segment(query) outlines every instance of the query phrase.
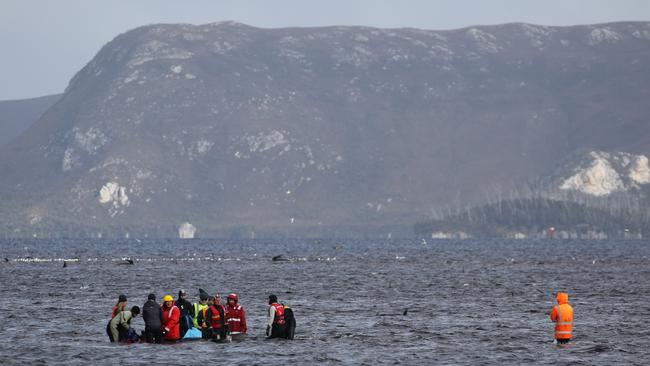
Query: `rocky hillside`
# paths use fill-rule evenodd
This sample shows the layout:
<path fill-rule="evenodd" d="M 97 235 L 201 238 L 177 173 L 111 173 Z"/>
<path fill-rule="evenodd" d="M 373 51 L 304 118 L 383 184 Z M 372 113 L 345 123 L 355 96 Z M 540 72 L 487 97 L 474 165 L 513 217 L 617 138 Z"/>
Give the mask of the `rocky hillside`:
<path fill-rule="evenodd" d="M 89 236 L 93 235 L 178 236 L 180 225 L 199 236 L 376 236 L 412 234 L 412 225 L 442 207 L 478 204 L 495 195 L 507 194 L 530 182 L 559 174 L 553 182 L 558 188 L 598 194 L 646 185 L 643 170 L 650 152 L 650 87 L 650 23 L 624 23 L 558 28 L 516 24 L 438 31 L 352 27 L 261 29 L 235 23 L 220 23 L 204 25 L 152 25 L 128 31 L 107 44 L 71 81 L 60 101 L 13 144 L 0 148 L 0 234 L 6 236 L 38 235 Z M 591 153 L 630 157 L 630 166 L 640 166 L 639 174 L 594 190 L 586 188 L 594 176 L 580 157 Z"/>

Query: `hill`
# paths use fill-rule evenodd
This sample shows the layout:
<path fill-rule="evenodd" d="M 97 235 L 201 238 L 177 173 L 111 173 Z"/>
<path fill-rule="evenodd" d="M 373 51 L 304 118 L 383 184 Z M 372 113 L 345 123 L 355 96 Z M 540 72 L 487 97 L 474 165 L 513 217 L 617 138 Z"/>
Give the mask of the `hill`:
<path fill-rule="evenodd" d="M 32 124 L 36 122 L 43 113 L 59 100 L 62 95 L 50 95 L 36 98 L 17 100 L 0 101 L 0 146 L 10 142 L 29 128 Z"/>
<path fill-rule="evenodd" d="M 622 23 L 567 27 L 545 27 L 526 24 L 510 24 L 441 31 L 353 27 L 262 29 L 236 23 L 219 23 L 196 26 L 171 24 L 144 26 L 119 35 L 109 43 L 72 79 L 61 99 L 22 135 L 0 149 L 0 233 L 4 236 L 125 236 L 177 236 L 179 226 L 186 222 L 194 226 L 197 236 L 412 236 L 412 225 L 442 207 L 474 206 L 542 180 L 558 189 L 580 169 L 590 172 L 589 153 L 630 154 L 645 169 L 650 148 L 650 87 L 650 23 Z M 648 185 L 626 178 L 616 190 L 634 194 Z M 564 188 L 572 192 L 592 183 L 590 179 L 575 179 Z"/>

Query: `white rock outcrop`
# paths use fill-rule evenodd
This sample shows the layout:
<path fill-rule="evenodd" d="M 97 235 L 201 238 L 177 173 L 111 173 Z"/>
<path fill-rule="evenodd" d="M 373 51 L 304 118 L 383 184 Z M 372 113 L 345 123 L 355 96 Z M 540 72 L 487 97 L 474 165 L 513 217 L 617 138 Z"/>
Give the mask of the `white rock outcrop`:
<path fill-rule="evenodd" d="M 475 41 L 479 48 L 483 51 L 490 53 L 495 53 L 501 50 L 497 43 L 497 38 L 493 35 L 482 30 L 477 28 L 470 28 L 464 33 L 467 37 Z"/>
<path fill-rule="evenodd" d="M 99 202 L 102 204 L 107 204 L 112 203 L 114 207 L 128 206 L 130 203 L 126 187 L 121 186 L 115 182 L 108 182 L 100 189 L 99 196 Z"/>
<path fill-rule="evenodd" d="M 610 153 L 601 151 L 594 151 L 589 154 L 591 161 L 588 166 L 582 166 L 575 169 L 575 174 L 563 180 L 560 184 L 559 188 L 563 190 L 572 190 L 599 197 L 609 195 L 616 192 L 628 191 L 650 183 L 650 166 L 648 158 L 644 155 L 635 155 L 623 152 Z"/>
<path fill-rule="evenodd" d="M 178 230 L 180 240 L 181 239 L 193 239 L 195 236 L 196 231 L 196 227 L 190 223 L 188 222 L 184 222 L 186 223 L 181 224 Z"/>
<path fill-rule="evenodd" d="M 648 157 L 644 155 L 638 155 L 634 160 L 630 169 L 629 178 L 634 182 L 638 184 L 646 184 L 650 183 L 650 166 Z"/>
<path fill-rule="evenodd" d="M 64 156 L 62 160 L 62 171 L 66 172 L 67 171 L 71 170 L 76 164 L 78 160 L 78 157 L 74 154 L 75 152 L 73 148 L 67 148 L 64 153 Z"/>
<path fill-rule="evenodd" d="M 608 154 L 599 152 L 593 152 L 590 154 L 593 159 L 591 166 L 585 169 L 581 169 L 574 175 L 568 178 L 560 185 L 560 189 L 567 190 L 575 190 L 595 196 L 605 196 L 617 191 L 624 190 L 624 185 L 619 175 L 614 169 L 608 160 Z"/>
<path fill-rule="evenodd" d="M 623 39 L 622 35 L 614 31 L 608 27 L 603 28 L 595 28 L 589 33 L 587 41 L 589 45 L 594 46 L 604 42 L 609 42 L 611 43 L 619 41 Z"/>
<path fill-rule="evenodd" d="M 82 150 L 89 154 L 93 155 L 100 149 L 107 144 L 109 140 L 107 136 L 98 128 L 92 127 L 85 131 L 82 131 L 76 127 L 71 131 L 74 132 L 74 141 L 77 146 Z"/>

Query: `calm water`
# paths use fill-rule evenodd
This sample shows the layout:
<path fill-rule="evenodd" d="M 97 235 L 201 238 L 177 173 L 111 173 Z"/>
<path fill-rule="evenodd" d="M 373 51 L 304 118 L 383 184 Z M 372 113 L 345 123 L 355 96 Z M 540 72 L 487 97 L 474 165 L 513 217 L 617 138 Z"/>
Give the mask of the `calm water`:
<path fill-rule="evenodd" d="M 0 329 L 0 364 L 106 364 L 110 363 L 151 364 L 226 362 L 234 364 L 290 363 L 359 364 L 520 364 L 524 363 L 606 365 L 621 363 L 647 365 L 650 360 L 650 242 L 522 241 L 433 241 L 425 245 L 417 241 L 282 240 L 232 241 L 197 240 L 189 241 L 129 241 L 0 241 L 1 255 L 10 259 L 0 263 L 2 325 Z M 104 328 L 118 294 L 126 293 L 132 305 L 142 305 L 148 293 L 176 295 L 179 288 L 187 289 L 196 300 L 199 287 L 221 293 L 238 292 L 249 317 L 250 338 L 244 342 L 229 344 L 195 342 L 172 345 L 109 345 Z M 296 341 L 264 341 L 266 300 L 270 292 L 294 308 L 298 323 Z M 568 290 L 576 315 L 573 344 L 560 349 L 552 343 L 553 326 L 546 316 L 554 304 L 554 292 Z M 296 261 L 272 262 L 271 257 L 281 254 Z M 135 265 L 120 265 L 122 257 L 134 259 Z M 145 326 L 139 317 L 131 324 L 140 330 Z M 63 268 L 62 259 L 76 259 Z"/>

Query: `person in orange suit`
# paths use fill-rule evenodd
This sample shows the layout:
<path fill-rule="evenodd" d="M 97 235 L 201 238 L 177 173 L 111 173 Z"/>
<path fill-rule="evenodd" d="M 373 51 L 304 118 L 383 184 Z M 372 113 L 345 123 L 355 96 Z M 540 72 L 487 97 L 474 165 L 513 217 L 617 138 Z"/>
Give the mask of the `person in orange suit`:
<path fill-rule="evenodd" d="M 574 315 L 573 307 L 569 303 L 569 298 L 568 293 L 558 292 L 556 299 L 558 304 L 553 309 L 550 315 L 551 320 L 555 323 L 555 338 L 558 344 L 567 344 L 572 338 L 572 330 Z"/>

